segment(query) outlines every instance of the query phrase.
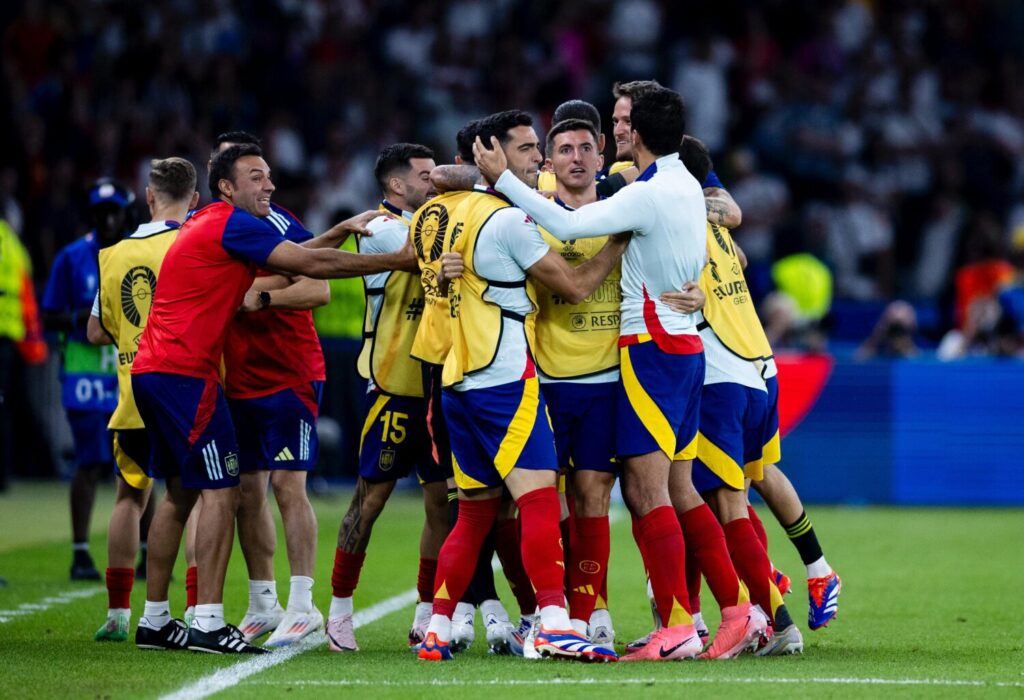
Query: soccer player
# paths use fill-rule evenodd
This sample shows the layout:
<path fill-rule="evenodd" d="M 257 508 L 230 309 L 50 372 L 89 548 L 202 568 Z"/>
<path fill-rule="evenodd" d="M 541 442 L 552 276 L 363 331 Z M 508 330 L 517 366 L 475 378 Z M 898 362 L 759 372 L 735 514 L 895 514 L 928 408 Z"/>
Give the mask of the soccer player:
<path fill-rule="evenodd" d="M 409 268 L 415 263 L 410 249 L 389 255 L 365 256 L 331 249 L 340 236 L 353 229 L 362 231 L 363 216 L 336 225 L 329 232 L 301 246 L 287 239 L 287 233 L 268 220 L 274 186 L 260 149 L 250 144 L 230 147 L 213 159 L 209 184 L 216 201 L 191 216 L 165 257 L 161 279 L 132 370 L 132 385 L 138 407 L 153 444 L 148 475 L 167 478 L 167 508 L 158 510 L 152 530 L 159 533 L 161 565 L 172 567 L 186 515 L 201 492 L 203 501 L 197 530 L 198 602 L 186 645 L 191 649 L 213 653 L 261 653 L 265 650 L 245 642 L 237 628 L 225 623 L 222 599 L 224 578 L 231 547 L 238 496 L 239 452 L 233 425 L 220 383 L 220 363 L 229 324 L 254 280 L 257 268 L 322 279 L 334 276 L 352 276 L 387 269 Z M 150 565 L 158 556 L 151 541 Z"/>
<path fill-rule="evenodd" d="M 420 543 L 420 575 L 436 558 L 448 529 L 447 481 L 448 475 L 433 457 L 427 423 L 428 415 L 420 363 L 409 355 L 424 306 L 424 293 L 419 276 L 411 272 L 397 271 L 363 276 L 367 298 L 364 327 L 364 343 L 358 364 L 359 373 L 369 380 L 364 404 L 365 420 L 360 442 L 359 475 L 351 504 L 340 525 L 332 578 L 334 592 L 327 622 L 328 647 L 333 651 L 358 651 L 353 625 L 353 593 L 357 586 L 374 524 L 399 480 L 415 469 L 424 493 L 425 522 Z M 373 174 L 382 190 L 381 215 L 366 226 L 372 235 L 359 241 L 359 252 L 386 253 L 402 249 L 410 239 L 409 225 L 414 213 L 436 194 L 428 176 L 434 167 L 433 152 L 423 145 L 398 142 L 385 148 L 378 157 Z"/>
<path fill-rule="evenodd" d="M 620 387 L 617 404 L 616 452 L 624 464 L 624 496 L 634 515 L 634 532 L 649 574 L 658 612 L 666 625 L 654 633 L 650 643 L 623 660 L 693 658 L 704 648 L 690 615 L 685 575 L 685 547 L 681 529 L 670 499 L 670 479 L 689 479 L 697 434 L 696 421 L 704 370 L 702 346 L 693 314 L 674 314 L 658 296 L 699 278 L 705 255 L 703 196 L 699 186 L 679 160 L 677 150 L 685 129 L 682 100 L 675 92 L 656 87 L 632 102 L 630 137 L 634 160 L 641 172 L 637 181 L 609 198 L 570 212 L 527 188 L 507 170 L 503 153 L 475 144 L 476 161 L 483 175 L 560 241 L 597 236 L 624 230 L 635 232 L 623 259 L 620 353 Z M 751 609 L 741 586 L 737 585 L 735 603 L 725 608 L 714 655 L 728 656 L 760 635 L 759 622 L 749 614 Z"/>
<path fill-rule="evenodd" d="M 107 427 L 113 431 L 113 450 L 116 461 L 116 497 L 108 530 L 108 567 L 106 571 L 108 610 L 106 622 L 94 635 L 97 641 L 122 641 L 127 639 L 130 622 L 130 598 L 134 575 L 132 565 L 140 544 L 140 521 L 150 499 L 152 483 L 146 472 L 150 449 L 149 438 L 132 395 L 130 371 L 142 332 L 146 325 L 163 258 L 191 208 L 198 202 L 195 168 L 186 159 L 173 157 L 152 162 L 146 190 L 146 201 L 152 221 L 142 225 L 126 239 L 98 252 L 99 287 L 87 328 L 88 339 L 95 345 L 114 344 L 118 353 L 118 403 Z M 146 619 L 145 614 L 156 612 L 152 603 L 148 604 L 136 633 L 136 644 L 142 648 L 164 648 L 167 639 L 159 633 L 167 621 Z M 147 601 L 166 601 L 170 571 L 156 567 L 147 571 Z M 176 638 L 183 638 L 185 631 L 183 625 L 170 628 Z"/>
<path fill-rule="evenodd" d="M 538 280 L 573 304 L 580 302 L 599 286 L 620 258 L 626 240 L 614 238 L 593 259 L 573 269 L 545 243 L 532 220 L 495 191 L 475 191 L 458 206 L 463 225 L 453 252 L 443 255 L 442 282 L 457 276 L 450 296 L 452 307 L 452 346 L 444 364 L 442 401 L 451 439 L 460 502 L 457 521 L 441 550 L 435 584 L 433 614 L 418 657 L 432 661 L 451 660 L 451 616 L 471 577 L 483 541 L 498 515 L 503 485 L 511 493 L 519 509 L 522 532 L 522 559 L 535 591 L 541 616 L 534 649 L 541 655 L 598 660 L 615 660 L 614 650 L 591 644 L 572 628 L 564 603 L 564 557 L 559 534 L 560 505 L 556 485 L 557 459 L 534 364 L 533 318 L 535 306 L 526 289 L 526 275 Z M 524 188 L 533 191 L 542 157 L 530 115 L 516 110 L 494 114 L 481 121 L 478 138 L 493 144 Z"/>
<path fill-rule="evenodd" d="M 111 348 L 92 346 L 86 336 L 86 328 L 99 280 L 97 256 L 100 250 L 117 242 L 128 232 L 129 213 L 135 198 L 132 192 L 116 181 L 104 178 L 96 182 L 89 191 L 89 212 L 93 228 L 89 233 L 65 247 L 57 255 L 41 301 L 42 316 L 46 329 L 60 331 L 62 340 L 62 401 L 73 434 L 77 466 L 71 483 L 70 500 L 73 558 L 70 573 L 71 580 L 101 580 L 89 551 L 88 535 L 98 479 L 113 463 L 110 437 L 106 428 L 117 402 L 117 358 Z"/>

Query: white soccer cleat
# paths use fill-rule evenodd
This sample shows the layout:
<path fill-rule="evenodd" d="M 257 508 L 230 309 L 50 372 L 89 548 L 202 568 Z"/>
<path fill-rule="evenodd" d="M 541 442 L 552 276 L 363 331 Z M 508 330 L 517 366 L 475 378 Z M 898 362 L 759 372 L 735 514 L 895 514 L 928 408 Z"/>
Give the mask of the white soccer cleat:
<path fill-rule="evenodd" d="M 408 645 L 412 647 L 421 643 L 425 640 L 430 620 L 432 615 L 433 603 L 429 602 L 419 602 L 416 606 L 413 622 L 408 635 Z"/>
<path fill-rule="evenodd" d="M 756 656 L 778 656 L 796 654 L 802 654 L 804 646 L 801 632 L 794 623 L 785 628 L 774 632 L 764 645 L 759 648 L 754 652 Z"/>
<path fill-rule="evenodd" d="M 329 617 L 327 621 L 326 632 L 329 650 L 336 652 L 350 652 L 359 650 L 354 634 L 353 618 L 351 614 L 345 614 L 335 617 Z"/>
<path fill-rule="evenodd" d="M 610 614 L 607 609 L 595 609 L 590 617 L 589 624 L 590 633 L 589 638 L 592 643 L 599 646 L 610 648 L 614 648 L 615 634 Z"/>
<path fill-rule="evenodd" d="M 525 637 L 522 645 L 524 658 L 532 660 L 536 660 L 542 658 L 536 647 L 536 640 L 539 628 L 541 623 L 539 614 L 536 614 L 528 631 Z"/>
<path fill-rule="evenodd" d="M 450 646 L 452 651 L 457 653 L 468 650 L 475 640 L 475 630 L 474 626 L 475 612 L 475 607 L 468 603 L 459 602 L 452 617 Z"/>
<path fill-rule="evenodd" d="M 251 643 L 260 637 L 277 629 L 285 615 L 285 611 L 278 603 L 274 608 L 268 611 L 248 611 L 237 628 L 241 633 L 245 642 Z"/>
<path fill-rule="evenodd" d="M 299 612 L 287 611 L 280 624 L 264 645 L 268 647 L 284 647 L 296 643 L 315 631 L 323 627 L 324 621 L 322 614 L 314 607 L 310 612 Z"/>

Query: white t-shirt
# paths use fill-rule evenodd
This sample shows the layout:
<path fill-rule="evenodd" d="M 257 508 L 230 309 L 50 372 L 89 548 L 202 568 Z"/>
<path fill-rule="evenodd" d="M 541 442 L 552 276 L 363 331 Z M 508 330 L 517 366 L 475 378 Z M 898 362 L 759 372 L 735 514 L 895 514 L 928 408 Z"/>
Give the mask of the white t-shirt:
<path fill-rule="evenodd" d="M 496 211 L 480 231 L 474 249 L 473 265 L 477 275 L 484 279 L 502 282 L 516 282 L 525 281 L 527 269 L 542 259 L 552 249 L 543 239 L 536 226 L 521 209 L 510 207 Z M 496 386 L 520 380 L 527 366 L 528 346 L 523 324 L 506 316 L 503 320 L 503 330 L 494 360 L 489 367 L 467 376 L 452 388 L 461 391 Z M 485 300 L 495 303 L 503 309 L 525 316 L 535 310 L 523 286 L 508 288 L 490 286 L 485 295 Z"/>

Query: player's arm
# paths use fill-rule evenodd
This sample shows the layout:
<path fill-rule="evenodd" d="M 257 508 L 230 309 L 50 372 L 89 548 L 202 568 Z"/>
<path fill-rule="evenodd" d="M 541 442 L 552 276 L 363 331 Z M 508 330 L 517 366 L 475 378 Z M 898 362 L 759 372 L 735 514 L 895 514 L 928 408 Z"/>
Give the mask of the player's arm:
<path fill-rule="evenodd" d="M 438 193 L 465 190 L 471 190 L 479 180 L 480 172 L 475 165 L 459 164 L 457 165 L 443 165 L 437 166 L 430 172 L 430 180 Z"/>
<path fill-rule="evenodd" d="M 738 261 L 742 269 L 746 269 L 748 264 L 748 260 L 744 252 L 739 245 L 736 244 L 734 239 L 732 244 L 734 248 Z"/>
<path fill-rule="evenodd" d="M 372 220 L 382 215 L 378 210 L 368 210 L 336 224 L 322 234 L 304 242 L 302 246 L 310 249 L 337 248 L 341 246 L 350 235 L 372 235 L 365 226 Z"/>
<path fill-rule="evenodd" d="M 278 274 L 257 279 L 245 295 L 240 311 L 252 312 L 270 308 L 300 310 L 307 310 L 326 305 L 330 300 L 330 288 L 327 280 L 305 277 L 297 277 L 292 283 L 285 286 L 259 285 L 262 280 L 289 280 Z"/>
<path fill-rule="evenodd" d="M 527 274 L 539 281 L 569 303 L 574 304 L 582 302 L 598 288 L 621 258 L 629 240 L 629 235 L 610 236 L 608 241 L 594 257 L 579 266 L 573 267 L 552 249 L 539 261 L 526 270 Z"/>
<path fill-rule="evenodd" d="M 318 279 L 327 279 L 353 277 L 390 271 L 418 271 L 417 260 L 411 242 L 398 251 L 392 253 L 372 254 L 353 253 L 332 248 L 310 249 L 288 241 L 282 241 L 274 248 L 266 259 L 266 268 L 289 275 L 300 275 Z"/>
<path fill-rule="evenodd" d="M 742 222 L 742 211 L 729 192 L 721 187 L 707 187 L 703 189 L 708 221 L 732 229 L 738 227 Z"/>

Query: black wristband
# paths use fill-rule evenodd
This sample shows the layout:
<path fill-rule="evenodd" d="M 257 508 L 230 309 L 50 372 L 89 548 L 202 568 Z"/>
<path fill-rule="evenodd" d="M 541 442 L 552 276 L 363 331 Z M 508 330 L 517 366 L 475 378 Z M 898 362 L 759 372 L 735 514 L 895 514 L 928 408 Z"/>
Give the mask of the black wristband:
<path fill-rule="evenodd" d="M 270 307 L 271 303 L 271 297 L 270 292 L 265 290 L 258 292 L 259 305 L 261 309 L 266 309 Z"/>

